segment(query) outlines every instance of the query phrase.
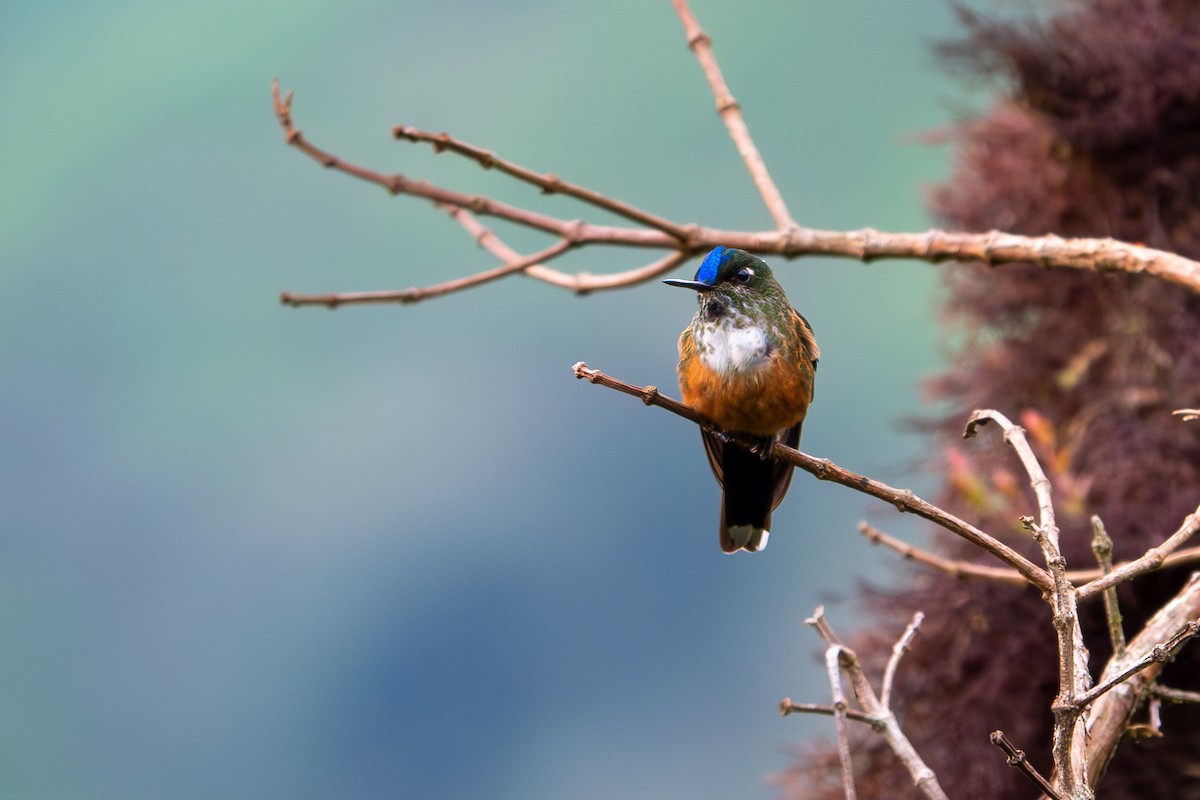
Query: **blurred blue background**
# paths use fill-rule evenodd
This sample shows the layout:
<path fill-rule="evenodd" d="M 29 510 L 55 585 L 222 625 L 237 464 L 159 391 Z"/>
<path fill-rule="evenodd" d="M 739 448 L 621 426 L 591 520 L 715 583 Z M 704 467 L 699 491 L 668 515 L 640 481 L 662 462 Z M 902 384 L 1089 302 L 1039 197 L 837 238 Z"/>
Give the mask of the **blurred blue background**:
<path fill-rule="evenodd" d="M 0 16 L 0 527 L 0 795 L 16 798 L 763 798 L 797 741 L 829 731 L 828 720 L 778 717 L 780 698 L 827 699 L 817 639 L 801 622 L 822 601 L 845 634 L 854 626 L 857 580 L 885 580 L 902 567 L 854 533 L 860 517 L 914 539 L 922 528 L 857 494 L 798 474 L 764 555 L 724 557 L 716 543 L 717 492 L 693 425 L 570 375 L 577 359 L 636 383 L 674 388 L 675 338 L 695 309 L 692 296 L 654 284 L 582 298 L 520 277 L 417 306 L 295 310 L 278 305 L 278 293 L 405 288 L 485 269 L 495 262 L 440 211 L 322 169 L 284 144 L 269 103 L 272 76 L 294 91 L 297 125 L 317 143 L 350 160 L 575 217 L 587 210 L 389 136 L 396 122 L 443 131 L 673 218 L 734 229 L 770 228 L 668 2 L 447 1 L 109 3 L 9 2 Z M 929 46 L 956 29 L 945 3 L 695 0 L 693 6 L 795 217 L 812 227 L 924 229 L 922 189 L 946 174 L 948 152 L 914 144 L 913 135 L 945 123 L 964 90 L 939 72 Z M 803 449 L 918 492 L 933 485 L 912 466 L 929 444 L 899 425 L 921 410 L 918 381 L 941 363 L 932 316 L 937 272 L 926 264 L 801 260 L 776 265 L 790 296 L 813 323 L 824 353 Z M 648 255 L 609 247 L 571 253 L 559 266 L 598 273 L 640 266 Z M 546 240 L 499 226 L 516 246 L 542 247 Z"/>

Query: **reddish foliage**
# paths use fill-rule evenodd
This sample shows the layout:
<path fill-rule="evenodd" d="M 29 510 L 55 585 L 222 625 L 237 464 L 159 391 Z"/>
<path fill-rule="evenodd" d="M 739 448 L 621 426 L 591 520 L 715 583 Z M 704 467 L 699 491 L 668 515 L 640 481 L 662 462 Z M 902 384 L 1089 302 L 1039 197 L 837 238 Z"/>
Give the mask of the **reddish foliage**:
<path fill-rule="evenodd" d="M 1091 566 L 1089 515 L 1100 514 L 1114 540 L 1117 560 L 1133 557 L 1173 532 L 1200 499 L 1200 424 L 1171 417 L 1171 409 L 1200 406 L 1200 297 L 1152 278 L 957 264 L 946 268 L 945 324 L 963 339 L 948 371 L 929 383 L 929 393 L 953 409 L 938 426 L 949 454 L 943 504 L 1041 560 L 1013 523 L 1019 515 L 1037 513 L 1032 494 L 1011 450 L 985 434 L 964 446 L 959 437 L 969 411 L 987 406 L 1021 419 L 1054 486 L 1064 549 L 1072 567 Z M 1188 0 L 1095 0 L 1071 5 L 1046 21 L 994 22 L 963 11 L 969 36 L 943 50 L 950 63 L 1001 83 L 1001 96 L 985 115 L 955 127 L 956 164 L 952 178 L 932 196 L 932 209 L 948 228 L 1073 236 L 1111 236 L 1200 258 L 1200 5 Z M 853 643 L 878 672 L 914 609 L 929 612 L 922 633 L 902 665 L 896 691 L 904 727 L 951 797 L 1032 797 L 1036 791 L 988 741 L 988 732 L 999 727 L 1048 775 L 1052 698 L 1058 686 L 1049 607 L 1032 592 L 915 571 L 906 590 L 867 592 L 873 623 Z M 1164 738 L 1138 744 L 1124 741 L 1101 787 L 1104 797 L 1200 798 L 1200 708 L 1183 706 L 1164 708 Z M 911 782 L 876 735 L 861 729 L 854 740 L 861 794 L 868 797 L 916 797 Z M 785 795 L 796 798 L 841 797 L 834 757 L 825 747 L 812 747 L 780 781 Z M 1157 573 L 1121 590 L 1130 635 L 1182 584 L 1183 573 Z M 1200 690 L 1200 663 L 1194 643 L 1164 674 L 1164 684 Z M 1110 655 L 1098 601 L 1082 609 L 1094 670 Z M 969 546 L 939 537 L 941 551 L 953 557 L 979 560 Z"/>

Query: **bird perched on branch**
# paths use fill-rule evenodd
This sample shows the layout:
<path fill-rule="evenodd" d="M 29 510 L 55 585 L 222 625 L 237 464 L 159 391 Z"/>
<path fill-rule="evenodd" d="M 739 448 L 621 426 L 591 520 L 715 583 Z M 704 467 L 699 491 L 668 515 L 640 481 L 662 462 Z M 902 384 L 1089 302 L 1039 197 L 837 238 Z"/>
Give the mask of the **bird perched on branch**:
<path fill-rule="evenodd" d="M 696 290 L 700 308 L 679 338 L 678 380 L 684 401 L 718 427 L 718 431 L 701 431 L 711 468 L 723 490 L 720 543 L 724 552 L 763 550 L 768 541 L 771 513 L 786 493 L 794 467 L 767 456 L 772 441 L 798 447 L 802 424 L 812 397 L 819 350 L 809 323 L 793 308 L 765 261 L 741 250 L 717 247 L 706 256 L 692 281 L 669 279 L 666 284 Z M 736 442 L 726 432 L 761 439 L 761 455 Z"/>

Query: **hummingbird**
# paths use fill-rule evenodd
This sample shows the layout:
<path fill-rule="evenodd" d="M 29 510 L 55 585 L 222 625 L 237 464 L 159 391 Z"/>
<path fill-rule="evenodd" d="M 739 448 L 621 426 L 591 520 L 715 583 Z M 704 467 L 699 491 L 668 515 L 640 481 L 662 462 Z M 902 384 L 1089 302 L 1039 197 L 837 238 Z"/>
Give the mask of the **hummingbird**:
<path fill-rule="evenodd" d="M 766 458 L 772 441 L 798 447 L 803 422 L 813 395 L 814 377 L 820 353 L 809 322 L 793 308 L 765 261 L 744 251 L 720 246 L 707 253 L 693 280 L 666 279 L 665 284 L 695 290 L 700 308 L 678 339 L 678 378 L 683 401 L 713 423 L 719 430 L 702 430 L 703 443 L 712 470 L 723 491 L 719 538 L 724 553 L 761 551 L 768 542 L 771 514 L 785 496 L 793 471 L 792 464 Z M 734 441 L 728 434 L 742 434 L 759 440 L 761 455 Z"/>

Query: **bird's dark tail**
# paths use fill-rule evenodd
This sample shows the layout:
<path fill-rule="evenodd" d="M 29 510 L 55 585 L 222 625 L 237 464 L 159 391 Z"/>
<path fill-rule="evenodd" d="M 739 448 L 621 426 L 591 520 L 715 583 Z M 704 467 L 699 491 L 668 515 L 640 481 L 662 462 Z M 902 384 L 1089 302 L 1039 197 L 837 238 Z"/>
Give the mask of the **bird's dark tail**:
<path fill-rule="evenodd" d="M 723 488 L 723 498 L 720 531 L 720 543 L 723 551 L 730 553 L 743 549 L 753 553 L 766 547 L 769 534 L 772 512 L 782 500 L 790 483 L 793 467 L 785 462 L 764 458 L 733 442 L 726 442 L 712 434 L 705 433 L 703 439 L 716 476 Z M 780 434 L 775 439 L 794 448 L 799 444 L 800 424 Z"/>

